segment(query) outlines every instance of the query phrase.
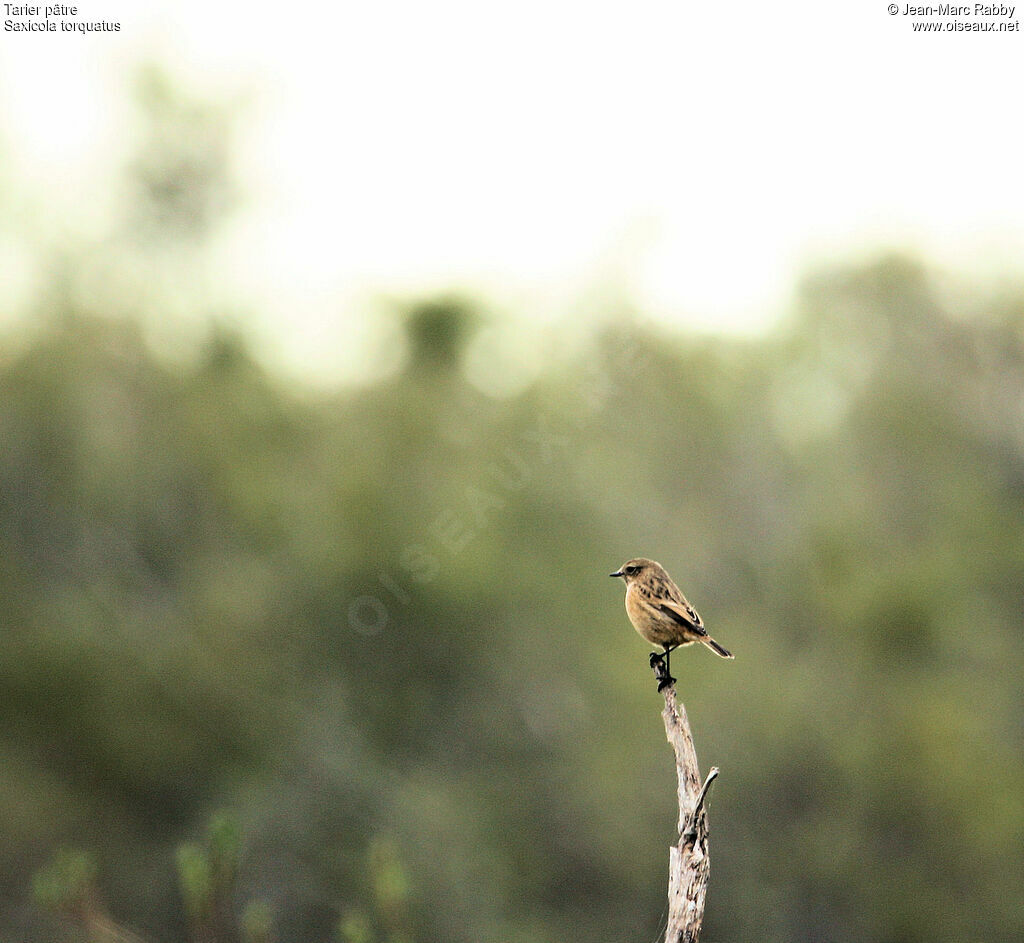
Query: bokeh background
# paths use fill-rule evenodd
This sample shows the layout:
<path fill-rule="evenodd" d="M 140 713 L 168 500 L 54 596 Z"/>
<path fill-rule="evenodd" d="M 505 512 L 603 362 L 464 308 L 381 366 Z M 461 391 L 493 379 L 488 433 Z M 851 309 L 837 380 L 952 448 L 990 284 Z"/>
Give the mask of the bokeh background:
<path fill-rule="evenodd" d="M 824 19 L 805 4 L 720 18 L 649 4 L 613 14 L 565 5 L 500 13 L 445 3 L 429 15 L 398 3 L 376 12 L 301 10 L 282 19 L 249 11 L 112 4 L 91 14 L 123 22 L 117 37 L 3 37 L 6 118 L 0 141 L 0 941 L 309 941 L 313 943 L 515 943 L 656 940 L 663 923 L 676 784 L 645 648 L 628 624 L 611 570 L 638 553 L 664 562 L 736 662 L 689 650 L 673 661 L 703 767 L 722 768 L 711 799 L 712 867 L 704 934 L 708 941 L 1016 941 L 1024 935 L 1024 284 L 1015 254 L 1024 236 L 1011 78 L 1020 78 L 1019 38 L 943 37 L 924 46 L 885 11 Z M 944 96 L 916 96 L 909 78 L 948 81 Z M 850 71 L 870 51 L 880 70 Z"/>

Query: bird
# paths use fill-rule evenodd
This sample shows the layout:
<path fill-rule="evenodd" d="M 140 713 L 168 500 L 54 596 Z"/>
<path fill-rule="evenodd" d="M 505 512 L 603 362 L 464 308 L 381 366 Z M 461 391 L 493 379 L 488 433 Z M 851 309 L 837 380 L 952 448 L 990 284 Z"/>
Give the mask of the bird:
<path fill-rule="evenodd" d="M 625 606 L 629 619 L 638 633 L 647 641 L 663 648 L 663 654 L 651 653 L 651 665 L 662 664 L 664 670 L 658 672 L 659 692 L 676 681 L 670 676 L 669 654 L 678 647 L 700 642 L 723 658 L 735 658 L 730 652 L 710 637 L 698 612 L 688 601 L 664 568 L 657 562 L 644 558 L 635 558 L 628 561 L 617 571 L 609 574 L 612 578 L 622 578 L 626 585 Z"/>

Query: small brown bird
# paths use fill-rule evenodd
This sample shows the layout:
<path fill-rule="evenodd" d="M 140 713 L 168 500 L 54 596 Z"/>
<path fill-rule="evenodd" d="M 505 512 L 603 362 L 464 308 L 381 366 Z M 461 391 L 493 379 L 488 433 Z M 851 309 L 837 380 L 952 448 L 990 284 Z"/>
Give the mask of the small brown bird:
<path fill-rule="evenodd" d="M 663 655 L 651 654 L 651 664 L 664 661 L 664 673 L 660 674 L 659 691 L 676 681 L 669 673 L 669 655 L 675 648 L 697 642 L 704 644 L 722 657 L 730 659 L 734 656 L 709 636 L 698 613 L 686 599 L 673 580 L 659 563 L 645 558 L 636 558 L 630 560 L 609 576 L 623 578 L 626 584 L 625 607 L 634 628 L 644 639 L 663 648 Z"/>

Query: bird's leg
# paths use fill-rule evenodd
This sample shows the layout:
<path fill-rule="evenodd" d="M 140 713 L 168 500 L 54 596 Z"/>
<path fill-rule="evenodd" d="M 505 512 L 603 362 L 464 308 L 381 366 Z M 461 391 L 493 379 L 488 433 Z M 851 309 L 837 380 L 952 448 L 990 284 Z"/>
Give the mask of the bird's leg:
<path fill-rule="evenodd" d="M 659 692 L 674 684 L 678 680 L 671 676 L 670 669 L 670 656 L 671 652 L 677 646 L 665 647 L 663 658 L 659 658 L 659 670 L 657 674 L 657 678 L 659 682 L 658 687 Z"/>

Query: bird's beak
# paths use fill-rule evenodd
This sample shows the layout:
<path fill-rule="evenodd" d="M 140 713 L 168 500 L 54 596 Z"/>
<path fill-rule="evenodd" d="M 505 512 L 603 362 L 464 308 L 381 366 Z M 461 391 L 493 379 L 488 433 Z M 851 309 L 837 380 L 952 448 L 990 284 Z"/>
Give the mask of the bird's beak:
<path fill-rule="evenodd" d="M 610 577 L 615 578 L 624 576 L 624 574 L 621 570 L 616 572 L 609 574 Z"/>

